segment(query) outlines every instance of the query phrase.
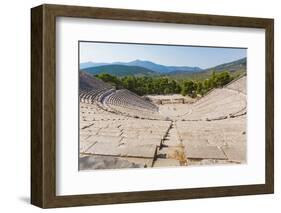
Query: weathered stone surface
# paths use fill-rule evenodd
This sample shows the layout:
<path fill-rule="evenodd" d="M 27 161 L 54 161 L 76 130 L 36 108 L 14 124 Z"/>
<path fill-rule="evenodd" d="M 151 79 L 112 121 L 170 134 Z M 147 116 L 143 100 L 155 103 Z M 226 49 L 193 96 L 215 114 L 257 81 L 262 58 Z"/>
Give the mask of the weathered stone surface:
<path fill-rule="evenodd" d="M 162 147 L 160 150 L 158 147 L 157 152 L 157 156 L 158 158 L 162 158 L 177 159 L 182 152 L 182 148 L 180 147 Z"/>
<path fill-rule="evenodd" d="M 104 169 L 112 169 L 131 168 L 140 168 L 144 167 L 144 165 L 128 161 L 128 160 L 120 158 L 109 156 L 81 156 L 79 160 L 79 169 L 82 170 Z"/>
<path fill-rule="evenodd" d="M 176 166 L 180 166 L 180 162 L 178 160 L 172 159 L 163 159 L 159 158 L 155 161 L 154 162 L 153 167 L 169 167 Z"/>
<path fill-rule="evenodd" d="M 110 142 L 105 142 L 107 143 L 102 142 L 98 142 L 96 143 L 88 149 L 87 149 L 86 153 L 90 154 L 99 155 L 105 155 L 116 156 L 120 156 L 122 152 L 121 152 L 119 148 L 119 144 L 118 143 Z"/>
<path fill-rule="evenodd" d="M 89 141 L 80 141 L 80 153 L 85 153 L 90 147 L 96 143 L 97 142 Z"/>
<path fill-rule="evenodd" d="M 123 138 L 121 142 L 123 144 L 138 146 L 139 145 L 155 145 L 160 146 L 161 144 L 161 139 L 153 138 Z"/>
<path fill-rule="evenodd" d="M 230 164 L 231 162 L 227 160 L 215 159 L 188 159 L 187 164 L 189 166 L 207 165 L 217 165 L 226 164 Z"/>
<path fill-rule="evenodd" d="M 229 145 L 227 146 L 223 146 L 222 149 L 227 157 L 229 159 L 227 160 L 238 162 L 246 162 L 246 147 L 245 145 L 239 146 L 240 145 L 232 146 L 234 145 L 230 146 Z"/>
<path fill-rule="evenodd" d="M 123 159 L 126 160 L 132 163 L 134 163 L 138 165 L 142 165 L 144 167 L 152 167 L 153 161 L 153 159 L 151 158 L 142 158 L 126 157 L 123 157 L 119 159 Z"/>
<path fill-rule="evenodd" d="M 208 141 L 205 139 L 200 139 L 195 138 L 191 139 L 182 139 L 182 144 L 185 146 L 208 146 Z"/>
<path fill-rule="evenodd" d="M 123 133 L 120 131 L 99 131 L 98 135 L 103 136 L 112 136 L 117 137 L 121 135 Z"/>
<path fill-rule="evenodd" d="M 227 159 L 227 158 L 224 154 L 218 147 L 214 146 L 186 146 L 185 149 L 185 154 L 187 158 L 204 159 Z"/>
<path fill-rule="evenodd" d="M 165 138 L 167 139 L 163 140 L 162 144 L 166 146 L 180 146 L 182 144 L 181 141 L 176 138 L 167 138 L 169 139 Z"/>
<path fill-rule="evenodd" d="M 126 132 L 124 133 L 120 136 L 127 138 L 140 139 L 138 140 L 149 139 L 157 139 L 161 141 L 164 137 L 164 133 L 163 135 L 152 134 L 150 133 L 146 134 L 134 133 L 130 132 Z"/>
<path fill-rule="evenodd" d="M 93 130 L 97 131 L 101 129 L 100 127 L 94 126 L 95 123 L 92 122 L 93 125 L 89 126 L 89 127 L 83 130 L 88 131 Z"/>
<path fill-rule="evenodd" d="M 96 136 L 92 136 L 92 139 L 99 142 L 108 143 L 119 143 L 117 142 L 121 141 L 122 137 L 108 136 L 94 135 Z"/>
<path fill-rule="evenodd" d="M 80 121 L 80 129 L 86 129 L 92 126 L 93 125 L 93 121 L 82 121 L 84 120 Z"/>
<path fill-rule="evenodd" d="M 91 134 L 85 133 L 81 134 L 80 135 L 80 142 L 82 140 L 86 141 L 90 136 L 91 138 Z"/>
<path fill-rule="evenodd" d="M 109 123 L 104 121 L 98 121 L 94 122 L 94 127 L 101 128 L 107 128 L 109 125 Z"/>
<path fill-rule="evenodd" d="M 99 155 L 119 156 L 126 157 L 137 157 L 150 158 L 154 158 L 156 150 L 156 146 L 155 145 L 147 144 L 125 143 L 111 142 L 97 142 L 88 149 L 87 149 L 86 153 L 90 154 Z"/>
<path fill-rule="evenodd" d="M 141 139 L 157 139 L 161 141 L 164 137 L 164 134 L 158 135 L 160 134 L 156 134 L 150 133 L 152 134 L 139 134 L 138 138 Z"/>
<path fill-rule="evenodd" d="M 180 138 L 179 137 L 178 132 L 175 125 L 172 125 L 170 129 L 169 128 L 169 132 L 163 141 L 163 145 L 168 146 L 180 146 L 181 144 Z"/>
<path fill-rule="evenodd" d="M 92 127 L 85 129 L 83 132 L 84 134 L 95 135 L 99 132 L 100 128 L 93 128 L 95 127 L 91 128 Z"/>
<path fill-rule="evenodd" d="M 245 81 L 238 81 L 230 87 L 215 89 L 192 104 L 185 104 L 185 101 L 177 102 L 169 100 L 172 103 L 158 105 L 158 107 L 150 112 L 149 108 L 150 104 L 139 99 L 132 106 L 127 107 L 136 96 L 126 95 L 120 96 L 116 99 L 111 99 L 109 104 L 97 103 L 98 99 L 92 99 L 88 97 L 98 97 L 108 90 L 86 91 L 79 95 L 81 99 L 80 108 L 80 155 L 91 154 L 99 157 L 99 160 L 94 161 L 95 165 L 89 168 L 95 169 L 102 168 L 109 169 L 114 167 L 119 168 L 130 168 L 130 163 L 134 163 L 143 166 L 152 165 L 151 161 L 155 160 L 155 166 L 162 166 L 174 164 L 167 160 L 171 159 L 179 164 L 178 159 L 182 165 L 203 165 L 227 163 L 241 163 L 246 161 L 246 116 L 234 117 L 241 112 L 246 113 L 247 100 L 245 94 L 241 94 L 241 88 L 245 88 Z M 165 99 L 173 97 L 170 95 L 166 95 Z M 110 107 L 116 103 L 115 109 Z M 158 120 L 167 118 L 172 120 L 168 120 Z M 156 148 L 161 148 L 158 152 Z M 124 113 L 115 113 L 118 111 Z"/>
<path fill-rule="evenodd" d="M 154 158 L 156 153 L 156 150 L 157 146 L 153 145 L 139 145 L 132 144 L 128 145 L 121 145 L 119 146 L 121 154 L 121 156 L 126 157 L 135 157 L 150 158 Z"/>
<path fill-rule="evenodd" d="M 134 146 L 129 146 L 127 152 L 125 156 L 136 157 L 153 158 L 155 157 L 156 150 L 156 146 L 152 145 L 141 145 L 143 146 L 138 146 L 132 147 Z"/>

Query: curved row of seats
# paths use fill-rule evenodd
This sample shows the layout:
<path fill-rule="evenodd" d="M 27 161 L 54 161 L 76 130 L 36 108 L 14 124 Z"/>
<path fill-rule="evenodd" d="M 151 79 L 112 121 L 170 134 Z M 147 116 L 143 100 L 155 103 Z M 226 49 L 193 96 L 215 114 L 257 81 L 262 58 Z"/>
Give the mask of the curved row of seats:
<path fill-rule="evenodd" d="M 163 119 L 159 114 L 159 110 L 157 106 L 132 92 L 126 89 L 116 90 L 111 86 L 94 77 L 82 76 L 85 77 L 83 83 L 84 87 L 80 88 L 80 101 L 89 104 L 94 104 L 106 110 L 129 116 L 142 118 L 155 119 Z M 222 88 L 218 88 L 213 90 L 205 96 L 188 107 L 188 113 L 183 113 L 179 120 L 211 120 L 224 119 L 230 117 L 234 117 L 246 114 L 247 109 L 246 92 L 246 75 L 240 78 Z M 87 87 L 89 83 L 93 84 L 91 87 Z"/>
<path fill-rule="evenodd" d="M 111 88 L 110 89 L 106 88 L 107 89 L 102 88 L 97 90 L 85 91 L 80 91 L 79 97 L 81 102 L 89 104 L 95 104 L 100 106 L 110 111 L 114 111 L 121 114 L 130 116 L 134 117 L 147 118 L 156 119 L 155 115 L 158 114 L 158 108 L 153 104 L 134 94 L 127 90 L 115 90 Z"/>
<path fill-rule="evenodd" d="M 245 94 L 247 93 L 246 86 L 246 76 L 244 76 L 227 85 L 225 88 L 230 89 L 237 91 L 238 91 Z"/>
<path fill-rule="evenodd" d="M 109 108 L 112 110 L 121 114 L 137 118 L 154 119 L 163 119 L 163 117 L 159 115 L 157 106 L 135 94 L 127 90 L 123 89 L 124 90 L 118 90 L 113 92 L 104 99 L 104 106 Z"/>
<path fill-rule="evenodd" d="M 157 112 L 158 110 L 158 108 L 153 104 L 132 93 L 127 90 L 119 90 L 110 95 L 106 102 L 107 105 L 112 105 L 119 106 L 127 108 L 134 108 L 152 111 Z"/>
<path fill-rule="evenodd" d="M 88 91 L 80 91 L 79 97 L 81 102 L 90 103 L 94 103 L 94 102 L 99 100 L 99 97 L 105 92 L 109 90 L 106 88 L 102 88 L 100 89 Z"/>
<path fill-rule="evenodd" d="M 191 104 L 191 109 L 192 113 L 190 113 L 182 118 L 182 120 L 211 120 L 224 119 L 229 117 L 233 117 L 240 116 L 246 114 L 247 110 L 247 102 L 245 94 L 246 94 L 246 76 L 243 77 L 233 82 L 222 88 L 215 89 L 192 105 Z"/>

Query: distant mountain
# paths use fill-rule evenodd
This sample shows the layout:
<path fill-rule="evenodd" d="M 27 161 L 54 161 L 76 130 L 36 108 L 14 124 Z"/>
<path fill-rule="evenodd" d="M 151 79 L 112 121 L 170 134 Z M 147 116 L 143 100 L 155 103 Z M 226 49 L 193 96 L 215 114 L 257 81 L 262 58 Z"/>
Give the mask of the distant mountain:
<path fill-rule="evenodd" d="M 85 68 L 100 66 L 107 65 L 107 63 L 101 63 L 87 62 L 83 62 L 85 63 L 80 63 L 80 69 L 87 69 Z"/>
<path fill-rule="evenodd" d="M 157 75 L 157 73 L 152 70 L 137 66 L 118 65 L 102 65 L 104 66 L 99 66 L 91 67 L 84 69 L 82 69 L 82 71 L 95 75 L 103 73 L 108 73 L 108 74 L 120 77 L 131 75 L 132 76 L 138 76 L 153 75 Z"/>
<path fill-rule="evenodd" d="M 159 64 L 154 63 L 150 61 L 136 60 L 129 62 L 123 62 L 103 63 L 95 63 L 91 62 L 83 63 L 80 64 L 80 69 L 83 69 L 91 67 L 96 67 L 106 65 L 116 65 L 135 66 L 141 67 L 160 73 L 167 73 L 175 71 L 195 72 L 201 71 L 202 69 L 198 67 L 180 66 L 167 66 Z"/>
<path fill-rule="evenodd" d="M 227 70 L 227 71 L 231 72 L 241 69 L 246 69 L 247 62 L 247 58 L 246 57 L 244 58 L 230 62 L 218 65 L 204 70 L 202 71 L 207 71 L 211 70 L 219 72 L 219 71 L 223 71 Z"/>
<path fill-rule="evenodd" d="M 198 72 L 190 72 L 176 71 L 165 74 L 175 79 L 180 79 L 188 77 L 188 78 L 196 80 L 200 80 L 205 79 L 211 76 L 213 72 L 218 72 L 227 71 L 231 72 L 229 73 L 234 76 L 238 74 L 242 74 L 246 73 L 247 67 L 247 58 L 244 58 L 230 62 L 222 64 L 209 68 L 202 70 Z"/>
<path fill-rule="evenodd" d="M 186 77 L 191 76 L 189 77 L 199 78 L 209 76 L 213 71 L 217 72 L 224 71 L 228 71 L 234 73 L 239 72 L 241 73 L 246 72 L 246 65 L 247 59 L 243 58 L 238 60 L 222 64 L 206 69 L 202 69 L 198 67 L 178 66 L 167 66 L 154 63 L 150 61 L 135 60 L 130 62 L 125 62 L 103 63 L 99 63 L 89 62 L 80 64 L 80 69 L 88 73 L 94 74 L 94 75 L 102 73 L 107 73 L 115 76 L 122 77 L 128 75 L 140 76 L 149 75 L 162 75 L 173 76 L 177 78 Z"/>
<path fill-rule="evenodd" d="M 127 63 L 121 62 L 116 62 L 116 63 L 125 65 L 130 66 L 137 66 L 146 68 L 154 71 L 160 73 L 167 73 L 179 70 L 181 71 L 192 72 L 196 72 L 201 70 L 202 69 L 198 67 L 180 66 L 167 66 L 159 64 L 154 63 L 150 61 L 135 60 Z"/>

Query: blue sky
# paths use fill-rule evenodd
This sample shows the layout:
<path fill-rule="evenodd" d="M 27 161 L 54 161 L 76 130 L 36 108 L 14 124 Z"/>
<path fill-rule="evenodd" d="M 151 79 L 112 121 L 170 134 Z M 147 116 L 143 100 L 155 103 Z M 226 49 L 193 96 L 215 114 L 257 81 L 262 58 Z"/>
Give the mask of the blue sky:
<path fill-rule="evenodd" d="M 175 66 L 197 66 L 203 68 L 207 68 L 236 60 L 247 56 L 247 50 L 243 48 L 229 48 L 207 47 L 181 46 L 159 45 L 135 44 L 109 43 L 85 42 L 80 42 L 80 63 L 89 62 L 93 62 L 98 63 L 103 62 L 107 63 L 118 62 L 129 62 L 138 59 L 151 61 L 159 64 Z"/>

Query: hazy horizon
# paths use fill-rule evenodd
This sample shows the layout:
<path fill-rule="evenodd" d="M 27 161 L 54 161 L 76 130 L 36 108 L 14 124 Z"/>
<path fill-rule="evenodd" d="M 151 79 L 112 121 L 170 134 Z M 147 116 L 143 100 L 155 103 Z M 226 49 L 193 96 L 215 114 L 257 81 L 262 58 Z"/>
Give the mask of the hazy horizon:
<path fill-rule="evenodd" d="M 180 66 L 199 67 L 204 69 L 241 59 L 247 57 L 247 48 L 214 47 L 188 46 L 163 45 L 149 44 L 138 44 L 94 42 L 79 42 L 80 46 L 80 64 L 89 62 L 98 63 L 106 63 L 127 62 L 136 61 L 134 60 L 148 61 L 167 66 Z"/>

